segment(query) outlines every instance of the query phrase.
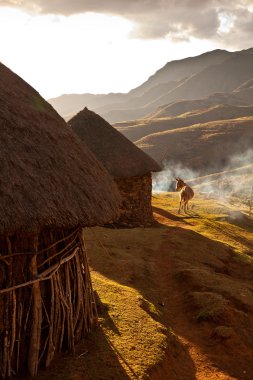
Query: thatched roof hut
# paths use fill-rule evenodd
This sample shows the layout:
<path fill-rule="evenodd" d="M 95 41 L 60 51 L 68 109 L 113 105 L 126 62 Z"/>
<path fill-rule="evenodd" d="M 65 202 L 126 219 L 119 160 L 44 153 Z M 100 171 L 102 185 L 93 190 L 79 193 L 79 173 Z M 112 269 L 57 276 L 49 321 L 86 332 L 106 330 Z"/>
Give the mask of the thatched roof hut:
<path fill-rule="evenodd" d="M 64 121 L 56 112 L 35 90 L 7 68 L 0 64 L 0 199 L 0 379 L 27 369 L 34 376 L 40 364 L 49 365 L 56 351 L 63 349 L 74 350 L 74 343 L 82 337 L 90 328 L 93 318 L 93 296 L 82 234 L 81 226 L 90 226 L 110 222 L 118 213 L 120 198 L 117 188 L 106 171 L 86 146 L 79 141 Z"/>
<path fill-rule="evenodd" d="M 103 164 L 114 179 L 120 190 L 123 200 L 121 208 L 121 215 L 118 224 L 131 225 L 135 226 L 148 224 L 153 220 L 151 204 L 152 183 L 151 172 L 162 170 L 158 164 L 149 156 L 137 147 L 130 141 L 100 116 L 84 107 L 84 109 L 71 119 L 68 123 L 81 140 L 86 144 L 94 154 Z"/>

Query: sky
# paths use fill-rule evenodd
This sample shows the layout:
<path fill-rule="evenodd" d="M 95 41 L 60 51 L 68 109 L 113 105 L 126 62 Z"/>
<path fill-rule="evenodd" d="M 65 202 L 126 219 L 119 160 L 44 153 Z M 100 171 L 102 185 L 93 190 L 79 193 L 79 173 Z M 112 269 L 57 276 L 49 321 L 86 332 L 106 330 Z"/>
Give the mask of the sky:
<path fill-rule="evenodd" d="M 0 61 L 23 78 L 47 99 L 68 93 L 94 93 L 127 92 L 141 84 L 169 61 L 197 55 L 215 49 L 238 50 L 253 47 L 253 0 L 86 0 L 0 0 Z"/>

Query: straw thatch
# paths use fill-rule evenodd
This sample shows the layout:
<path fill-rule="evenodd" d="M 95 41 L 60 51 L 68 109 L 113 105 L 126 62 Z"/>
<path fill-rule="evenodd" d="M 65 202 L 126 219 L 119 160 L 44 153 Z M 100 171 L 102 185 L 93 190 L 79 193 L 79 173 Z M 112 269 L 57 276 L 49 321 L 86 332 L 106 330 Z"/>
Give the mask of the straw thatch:
<path fill-rule="evenodd" d="M 147 173 L 161 170 L 160 166 L 150 157 L 136 146 L 100 116 L 86 107 L 71 119 L 68 123 L 81 140 L 88 145 L 89 148 L 103 164 L 114 178 L 126 178 L 145 175 Z"/>
<path fill-rule="evenodd" d="M 105 169 L 101 166 L 87 147 L 80 143 L 66 123 L 38 93 L 20 78 L 0 63 L 0 213 L 1 217 L 0 230 L 0 378 L 4 378 L 27 371 L 33 376 L 37 374 L 39 366 L 49 366 L 55 353 L 63 349 L 74 352 L 75 343 L 84 336 L 94 322 L 95 306 L 86 253 L 81 226 L 89 226 L 109 222 L 117 216 L 120 198 L 117 188 Z"/>
<path fill-rule="evenodd" d="M 1 164 L 0 173 L 0 213 L 1 217 L 0 234 L 4 234 L 23 229 L 36 229 L 41 226 L 49 225 L 60 226 L 90 225 L 101 224 L 112 219 L 116 213 L 119 200 L 116 188 L 106 172 L 87 148 L 76 139 L 71 129 L 67 127 L 64 121 L 44 99 L 31 87 L 2 64 L 0 64 L 0 160 Z"/>
<path fill-rule="evenodd" d="M 74 131 L 78 136 L 90 149 L 107 169 L 114 179 L 118 187 L 122 197 L 122 202 L 120 210 L 120 217 L 114 221 L 115 225 L 132 227 L 142 225 L 146 226 L 153 222 L 153 218 L 151 202 L 152 184 L 152 179 L 151 172 L 161 170 L 158 164 L 150 157 L 138 148 L 124 136 L 114 128 L 100 116 L 85 108 L 68 122 Z"/>

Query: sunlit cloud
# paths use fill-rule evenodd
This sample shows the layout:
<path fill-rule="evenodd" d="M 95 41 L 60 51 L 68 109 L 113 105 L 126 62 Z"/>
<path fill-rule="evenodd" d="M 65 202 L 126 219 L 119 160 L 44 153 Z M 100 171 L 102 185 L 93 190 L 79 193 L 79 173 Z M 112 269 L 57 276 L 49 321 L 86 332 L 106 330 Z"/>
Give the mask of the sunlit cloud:
<path fill-rule="evenodd" d="M 220 33 L 225 33 L 228 28 L 233 29 L 232 20 L 237 19 L 242 25 L 244 21 L 241 11 L 247 13 L 251 12 L 253 7 L 252 0 L 182 0 L 179 2 L 175 0 L 166 1 L 164 0 L 130 0 L 126 1 L 114 0 L 101 1 L 101 0 L 37 0 L 0 0 L 0 5 L 6 5 L 7 4 L 25 9 L 31 12 L 35 12 L 45 14 L 57 14 L 66 16 L 81 13 L 91 12 L 110 15 L 117 15 L 125 18 L 134 23 L 134 28 L 131 35 L 137 38 L 161 38 L 167 35 L 173 35 L 173 31 L 177 25 L 181 25 L 180 31 L 176 31 L 175 38 L 182 39 L 186 29 L 190 31 L 192 37 L 205 38 L 211 38 Z M 182 36 L 178 36 L 181 30 Z"/>
<path fill-rule="evenodd" d="M 219 34 L 225 33 L 229 33 L 234 26 L 234 22 L 236 17 L 233 14 L 225 12 L 221 12 L 219 15 L 219 20 L 220 24 L 218 30 L 217 30 Z"/>
<path fill-rule="evenodd" d="M 253 28 L 253 0 L 180 0 L 130 0 L 126 1 L 114 0 L 103 1 L 99 0 L 0 0 L 0 32 L 2 37 L 0 41 L 0 60 L 19 74 L 46 97 L 50 97 L 69 92 L 81 93 L 86 92 L 100 93 L 113 92 L 126 92 L 140 84 L 168 61 L 195 55 L 217 48 L 233 50 L 250 47 Z"/>

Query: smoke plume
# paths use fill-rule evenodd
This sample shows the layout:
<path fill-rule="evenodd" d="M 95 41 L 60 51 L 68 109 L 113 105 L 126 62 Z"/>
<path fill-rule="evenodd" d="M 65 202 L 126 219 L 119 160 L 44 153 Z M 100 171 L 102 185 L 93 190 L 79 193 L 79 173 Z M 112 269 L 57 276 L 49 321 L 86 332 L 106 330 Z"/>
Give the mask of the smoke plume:
<path fill-rule="evenodd" d="M 153 192 L 168 191 L 175 191 L 176 177 L 180 177 L 188 184 L 194 188 L 196 194 L 200 194 L 210 198 L 214 198 L 226 202 L 232 202 L 236 199 L 240 202 L 247 205 L 249 204 L 251 191 L 253 184 L 253 149 L 249 149 L 243 153 L 245 154 L 236 155 L 232 155 L 228 161 L 227 165 L 219 170 L 219 172 L 213 170 L 209 167 L 207 169 L 207 173 L 213 173 L 205 176 L 197 171 L 172 161 L 167 161 L 164 165 L 162 172 L 155 174 L 153 178 Z"/>

